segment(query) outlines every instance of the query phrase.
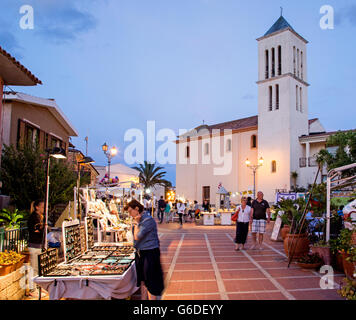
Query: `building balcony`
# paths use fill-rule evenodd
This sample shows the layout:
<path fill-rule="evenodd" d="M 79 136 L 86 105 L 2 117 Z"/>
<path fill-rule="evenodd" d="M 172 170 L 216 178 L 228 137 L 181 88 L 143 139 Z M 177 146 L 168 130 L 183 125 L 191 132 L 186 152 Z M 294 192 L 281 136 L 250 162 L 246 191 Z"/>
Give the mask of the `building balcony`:
<path fill-rule="evenodd" d="M 300 168 L 303 168 L 307 166 L 307 158 L 304 157 L 299 159 L 299 164 Z"/>
<path fill-rule="evenodd" d="M 311 167 L 318 167 L 318 164 L 315 157 L 313 157 L 305 158 L 307 157 L 303 157 L 299 159 L 299 164 L 300 168 Z"/>

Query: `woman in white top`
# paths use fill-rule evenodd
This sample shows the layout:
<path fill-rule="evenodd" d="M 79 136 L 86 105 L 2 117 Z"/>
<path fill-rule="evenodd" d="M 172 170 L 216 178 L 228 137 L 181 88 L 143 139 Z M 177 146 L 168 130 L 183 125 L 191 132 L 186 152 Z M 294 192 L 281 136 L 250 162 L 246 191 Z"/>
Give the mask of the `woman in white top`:
<path fill-rule="evenodd" d="M 186 208 L 185 204 L 181 201 L 180 200 L 177 204 L 177 213 L 178 213 L 181 226 L 183 225 L 183 220 L 182 218 Z"/>
<path fill-rule="evenodd" d="M 236 245 L 235 249 L 236 251 L 240 250 L 240 245 L 242 246 L 242 250 L 245 250 L 244 246 L 246 242 L 247 237 L 249 228 L 249 222 L 253 212 L 253 210 L 251 207 L 247 205 L 247 200 L 244 196 L 241 200 L 241 204 L 237 209 L 238 214 L 238 218 L 236 222 L 236 239 L 235 241 Z"/>

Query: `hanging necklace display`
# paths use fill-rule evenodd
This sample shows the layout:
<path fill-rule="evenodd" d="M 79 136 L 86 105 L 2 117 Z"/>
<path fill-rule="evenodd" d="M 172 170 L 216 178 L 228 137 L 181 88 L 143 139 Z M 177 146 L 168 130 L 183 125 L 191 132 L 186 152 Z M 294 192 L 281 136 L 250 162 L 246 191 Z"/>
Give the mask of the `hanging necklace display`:
<path fill-rule="evenodd" d="M 94 247 L 94 235 L 93 218 L 91 217 L 87 217 L 85 218 L 86 236 L 87 250 L 89 250 Z"/>
<path fill-rule="evenodd" d="M 79 220 L 75 220 L 71 222 L 63 222 L 62 226 L 63 238 L 63 247 L 65 262 L 66 263 L 73 259 L 77 257 L 81 254 L 80 229 Z"/>
<path fill-rule="evenodd" d="M 38 264 L 39 276 L 45 276 L 57 267 L 58 261 L 58 251 L 55 247 L 46 251 L 45 251 L 38 255 Z"/>

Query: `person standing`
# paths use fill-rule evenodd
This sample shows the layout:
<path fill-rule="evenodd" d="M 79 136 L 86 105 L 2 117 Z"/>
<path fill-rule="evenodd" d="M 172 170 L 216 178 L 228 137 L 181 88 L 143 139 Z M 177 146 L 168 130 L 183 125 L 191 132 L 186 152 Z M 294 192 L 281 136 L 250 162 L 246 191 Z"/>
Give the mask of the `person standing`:
<path fill-rule="evenodd" d="M 177 204 L 177 212 L 179 216 L 180 225 L 182 226 L 183 224 L 183 216 L 186 208 L 184 203 L 181 201 L 180 200 Z"/>
<path fill-rule="evenodd" d="M 159 201 L 158 202 L 158 219 L 160 220 L 160 224 L 162 224 L 164 216 L 165 209 L 166 207 L 166 203 L 164 199 L 163 200 L 163 196 L 161 196 Z"/>
<path fill-rule="evenodd" d="M 44 200 L 37 200 L 31 203 L 31 214 L 29 218 L 27 223 L 29 235 L 29 241 L 28 248 L 30 256 L 30 264 L 32 268 L 33 272 L 32 276 L 34 277 L 39 274 L 38 259 L 38 255 L 41 254 L 41 249 L 44 242 Z M 32 277 L 30 277 L 29 285 L 31 294 L 36 289 L 32 281 Z"/>
<path fill-rule="evenodd" d="M 133 219 L 133 228 L 134 246 L 136 249 L 135 260 L 137 276 L 137 286 L 141 288 L 141 292 L 144 299 L 146 299 L 146 288 L 148 292 L 148 300 L 160 300 L 164 287 L 163 273 L 160 261 L 160 244 L 157 231 L 157 225 L 154 219 L 148 211 L 144 212 L 144 206 L 136 200 L 132 200 L 125 208 L 124 210 L 129 212 L 129 214 Z"/>
<path fill-rule="evenodd" d="M 166 205 L 164 212 L 166 217 L 166 223 L 168 223 L 171 215 L 170 215 L 172 207 L 172 206 L 171 202 L 167 202 Z"/>
<path fill-rule="evenodd" d="M 204 211 L 205 212 L 209 212 L 210 210 L 210 205 L 208 200 L 204 200 L 202 207 Z"/>
<path fill-rule="evenodd" d="M 257 199 L 252 202 L 253 215 L 251 215 L 252 231 L 253 241 L 253 245 L 250 249 L 256 249 L 257 241 L 257 234 L 259 235 L 258 242 L 260 250 L 264 250 L 263 249 L 262 245 L 267 223 L 269 224 L 271 215 L 269 203 L 263 199 L 264 195 L 260 190 L 257 195 Z"/>
<path fill-rule="evenodd" d="M 236 245 L 235 250 L 238 251 L 240 250 L 240 245 L 242 246 L 242 250 L 246 249 L 245 248 L 244 246 L 246 242 L 249 228 L 249 224 L 251 217 L 253 211 L 251 207 L 247 205 L 247 200 L 244 196 L 241 200 L 241 205 L 237 207 L 238 218 L 236 222 L 236 241 L 235 239 Z"/>

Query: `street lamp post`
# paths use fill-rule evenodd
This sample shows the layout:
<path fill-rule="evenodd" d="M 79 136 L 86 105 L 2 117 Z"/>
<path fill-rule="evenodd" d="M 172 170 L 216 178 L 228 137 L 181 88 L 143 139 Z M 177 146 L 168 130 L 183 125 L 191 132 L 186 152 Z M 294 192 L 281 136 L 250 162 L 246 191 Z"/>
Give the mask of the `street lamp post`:
<path fill-rule="evenodd" d="M 50 158 L 62 159 L 66 159 L 66 152 L 63 148 L 55 147 L 55 148 L 46 150 L 47 154 L 47 160 L 46 177 L 46 181 L 45 202 L 45 227 L 43 241 L 42 245 L 42 249 L 47 250 L 48 248 L 47 238 L 48 228 L 48 210 L 49 198 L 50 172 Z"/>
<path fill-rule="evenodd" d="M 264 160 L 262 157 L 259 159 L 259 163 L 256 165 L 252 165 L 248 158 L 245 162 L 248 168 L 249 168 L 253 171 L 254 181 L 253 197 L 255 200 L 256 196 L 256 173 L 258 169 L 258 168 L 262 166 L 264 162 Z"/>
<path fill-rule="evenodd" d="M 118 152 L 117 148 L 115 147 L 110 148 L 110 151 L 108 146 L 105 142 L 102 146 L 102 149 L 108 160 L 108 179 L 110 183 L 110 172 L 111 160 Z"/>
<path fill-rule="evenodd" d="M 84 157 L 83 160 L 79 161 L 78 160 L 78 164 L 77 171 L 78 169 L 77 184 L 77 215 L 79 218 L 80 221 L 81 219 L 80 200 L 79 198 L 80 180 L 80 165 L 83 164 L 91 164 L 95 162 L 91 157 Z"/>

